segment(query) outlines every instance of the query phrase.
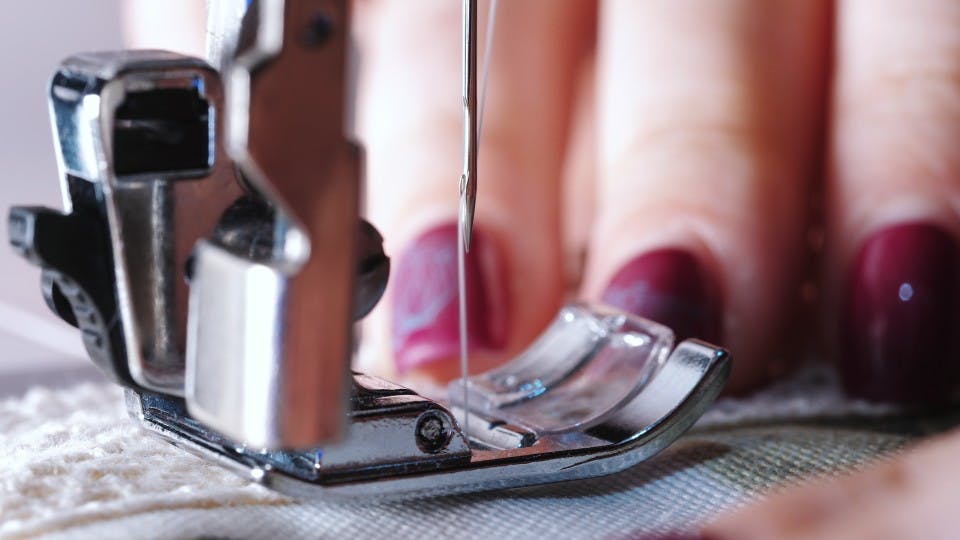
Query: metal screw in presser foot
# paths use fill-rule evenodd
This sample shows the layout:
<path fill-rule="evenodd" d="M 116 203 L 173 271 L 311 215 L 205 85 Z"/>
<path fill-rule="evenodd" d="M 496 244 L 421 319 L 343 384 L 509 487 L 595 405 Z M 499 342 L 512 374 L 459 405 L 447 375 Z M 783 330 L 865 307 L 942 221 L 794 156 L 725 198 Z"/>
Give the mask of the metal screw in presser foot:
<path fill-rule="evenodd" d="M 417 424 L 416 431 L 417 444 L 420 449 L 427 453 L 436 453 L 446 448 L 450 440 L 452 433 L 448 428 L 446 423 L 440 414 L 434 411 L 430 411 L 421 416 Z"/>
<path fill-rule="evenodd" d="M 323 45 L 330 37 L 334 30 L 334 25 L 330 18 L 327 14 L 320 12 L 313 16 L 303 34 L 303 43 L 309 47 L 317 47 Z"/>

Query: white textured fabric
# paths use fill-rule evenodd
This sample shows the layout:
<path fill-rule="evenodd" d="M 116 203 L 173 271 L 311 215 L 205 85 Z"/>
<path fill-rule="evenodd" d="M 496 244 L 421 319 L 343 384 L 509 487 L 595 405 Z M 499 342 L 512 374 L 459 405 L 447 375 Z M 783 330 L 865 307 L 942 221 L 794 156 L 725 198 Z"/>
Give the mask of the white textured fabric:
<path fill-rule="evenodd" d="M 0 537 L 13 538 L 41 536 L 56 538 L 299 538 L 388 537 L 393 538 L 624 538 L 689 529 L 715 513 L 754 498 L 769 489 L 795 479 L 849 469 L 869 459 L 894 452 L 912 439 L 882 421 L 892 411 L 842 399 L 828 371 L 813 369 L 747 400 L 722 400 L 678 443 L 647 463 L 611 477 L 500 492 L 398 502 L 375 503 L 318 501 L 308 504 L 295 502 L 252 484 L 141 432 L 126 416 L 119 387 L 86 384 L 67 390 L 34 389 L 19 399 L 0 402 L 0 479 Z"/>

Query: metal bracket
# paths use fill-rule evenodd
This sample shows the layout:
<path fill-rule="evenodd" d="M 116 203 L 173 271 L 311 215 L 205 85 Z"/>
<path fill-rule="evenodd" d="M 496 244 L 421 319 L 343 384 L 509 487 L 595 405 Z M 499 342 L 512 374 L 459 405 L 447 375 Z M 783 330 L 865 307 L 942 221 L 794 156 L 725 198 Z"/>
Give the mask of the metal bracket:
<path fill-rule="evenodd" d="M 190 412 L 225 434 L 267 447 L 307 447 L 336 440 L 342 434 L 352 341 L 353 302 L 355 286 L 361 152 L 344 135 L 349 4 L 346 0 L 253 0 L 244 17 L 234 57 L 225 69 L 229 93 L 228 150 L 246 179 L 275 209 L 273 249 L 266 258 L 250 259 L 205 241 L 197 247 L 188 350 L 186 400 Z"/>
<path fill-rule="evenodd" d="M 303 499 L 326 497 L 403 498 L 502 489 L 607 475 L 631 467 L 655 455 L 691 427 L 722 389 L 731 368 L 727 352 L 693 339 L 680 344 L 627 401 L 601 415 L 593 425 L 580 424 L 561 431 L 541 432 L 510 422 L 494 412 L 475 410 L 469 412 L 418 396 L 407 389 L 363 375 L 355 375 L 348 429 L 342 442 L 320 448 L 290 451 L 267 450 L 236 443 L 203 426 L 188 415 L 181 399 L 127 392 L 128 411 L 150 432 L 194 454 L 220 464 L 270 488 Z M 565 379 L 590 377 L 589 361 L 571 370 Z M 464 414 L 471 414 L 469 434 L 462 431 Z M 532 399 L 548 399 L 549 389 Z"/>
<path fill-rule="evenodd" d="M 211 235 L 224 210 L 243 194 L 219 142 L 223 97 L 219 75 L 201 60 L 163 51 L 125 51 L 77 55 L 65 60 L 53 78 L 50 91 L 50 106 L 66 212 L 22 206 L 11 210 L 11 241 L 20 252 L 44 269 L 45 298 L 57 314 L 83 330 L 84 342 L 93 359 L 119 382 L 181 396 L 183 392 L 188 294 L 186 274 L 190 255 L 197 241 Z"/>

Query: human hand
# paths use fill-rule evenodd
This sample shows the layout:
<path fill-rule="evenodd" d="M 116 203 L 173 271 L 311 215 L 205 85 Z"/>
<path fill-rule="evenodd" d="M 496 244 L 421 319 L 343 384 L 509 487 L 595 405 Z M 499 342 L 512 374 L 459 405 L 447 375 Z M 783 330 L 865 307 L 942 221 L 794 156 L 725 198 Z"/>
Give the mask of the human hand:
<path fill-rule="evenodd" d="M 960 451 L 960 431 L 925 442 L 894 461 L 874 465 L 861 472 L 793 488 L 742 510 L 723 516 L 707 526 L 699 538 L 715 540 L 732 539 L 742 540 L 863 539 L 904 539 L 944 540 L 957 538 L 960 524 L 956 511 L 956 487 L 960 482 L 960 469 L 956 465 L 956 457 Z"/>
<path fill-rule="evenodd" d="M 906 402 L 945 400 L 960 379 L 960 364 L 943 343 L 960 326 L 957 281 L 960 183 L 960 43 L 960 5 L 947 0 L 748 1 L 525 0 L 500 3 L 480 153 L 479 193 L 469 295 L 472 370 L 482 370 L 523 349 L 554 315 L 565 294 L 612 303 L 671 326 L 681 338 L 700 337 L 727 345 L 735 359 L 730 389 L 741 392 L 784 370 L 789 359 L 816 330 L 839 364 L 846 388 L 855 396 Z M 367 0 L 355 3 L 361 48 L 359 130 L 368 151 L 368 198 L 371 218 L 383 232 L 395 267 L 384 305 L 377 309 L 367 336 L 380 345 L 376 358 L 396 360 L 378 371 L 448 377 L 457 374 L 455 220 L 461 145 L 459 3 L 448 0 L 401 1 Z M 582 276 L 568 261 L 584 260 Z"/>

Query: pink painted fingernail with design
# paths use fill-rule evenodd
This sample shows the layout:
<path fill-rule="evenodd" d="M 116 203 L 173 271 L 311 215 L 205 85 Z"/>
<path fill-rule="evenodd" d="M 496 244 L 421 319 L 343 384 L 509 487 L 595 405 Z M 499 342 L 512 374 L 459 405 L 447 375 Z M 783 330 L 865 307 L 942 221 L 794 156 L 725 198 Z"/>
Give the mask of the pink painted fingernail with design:
<path fill-rule="evenodd" d="M 398 374 L 424 368 L 441 373 L 456 373 L 453 369 L 459 365 L 459 302 L 457 272 L 457 226 L 451 223 L 428 230 L 413 241 L 399 259 L 394 276 L 392 311 L 392 332 L 394 359 Z M 497 351 L 503 348 L 505 340 L 506 310 L 500 293 L 503 285 L 496 249 L 479 228 L 474 233 L 470 252 L 466 254 L 468 345 L 470 351 Z"/>

